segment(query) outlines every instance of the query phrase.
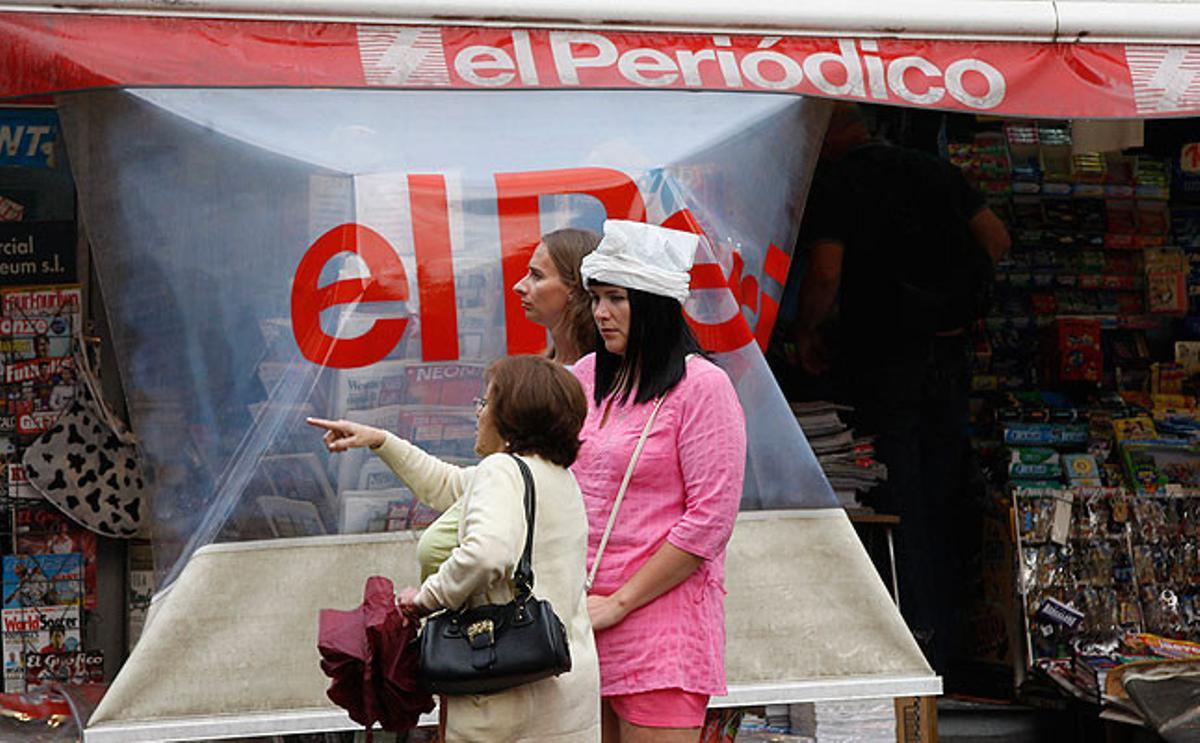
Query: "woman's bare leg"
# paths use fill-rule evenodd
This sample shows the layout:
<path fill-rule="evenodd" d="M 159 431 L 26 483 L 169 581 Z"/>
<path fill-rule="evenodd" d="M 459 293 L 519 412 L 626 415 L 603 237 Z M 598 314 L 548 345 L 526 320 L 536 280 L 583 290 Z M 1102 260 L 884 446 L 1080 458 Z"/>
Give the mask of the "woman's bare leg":
<path fill-rule="evenodd" d="M 602 699 L 601 704 L 602 743 L 621 743 L 620 730 L 620 720 L 608 702 Z"/>

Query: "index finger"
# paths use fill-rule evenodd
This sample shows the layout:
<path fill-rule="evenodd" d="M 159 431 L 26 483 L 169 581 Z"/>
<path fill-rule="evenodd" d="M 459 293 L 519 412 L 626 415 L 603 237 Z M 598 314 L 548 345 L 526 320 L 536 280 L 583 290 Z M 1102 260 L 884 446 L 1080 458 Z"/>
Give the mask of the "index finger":
<path fill-rule="evenodd" d="M 305 422 L 311 425 L 333 431 L 340 431 L 341 427 L 338 422 L 314 417 L 306 417 Z"/>

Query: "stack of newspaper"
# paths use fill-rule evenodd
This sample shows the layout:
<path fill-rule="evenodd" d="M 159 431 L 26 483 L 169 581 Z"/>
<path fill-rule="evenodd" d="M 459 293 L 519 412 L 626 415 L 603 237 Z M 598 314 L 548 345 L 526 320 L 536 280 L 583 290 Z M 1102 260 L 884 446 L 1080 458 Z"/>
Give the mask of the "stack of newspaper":
<path fill-rule="evenodd" d="M 791 733 L 812 737 L 820 743 L 893 743 L 896 739 L 896 721 L 894 701 L 890 698 L 821 702 L 791 705 Z"/>
<path fill-rule="evenodd" d="M 875 459 L 873 442 L 870 437 L 855 436 L 854 431 L 843 423 L 840 414 L 852 411 L 849 407 L 825 401 L 791 403 L 793 412 L 835 493 L 844 507 L 859 507 L 858 494 L 869 490 L 887 477 L 886 466 Z"/>

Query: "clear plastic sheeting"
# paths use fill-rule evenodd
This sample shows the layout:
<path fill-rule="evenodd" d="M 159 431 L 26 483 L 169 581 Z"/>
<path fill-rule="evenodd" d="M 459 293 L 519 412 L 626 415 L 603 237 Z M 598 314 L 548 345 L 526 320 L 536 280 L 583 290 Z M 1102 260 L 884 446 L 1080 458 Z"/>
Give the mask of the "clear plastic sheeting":
<path fill-rule="evenodd" d="M 781 96 L 682 92 L 441 92 L 184 89 L 88 92 L 61 96 L 59 107 L 133 424 L 155 476 L 153 533 L 160 586 L 172 581 L 194 550 L 211 542 L 420 528 L 433 518 L 380 462 L 361 450 L 330 457 L 304 416 L 343 417 L 384 427 L 451 461 L 473 462 L 474 418 L 470 400 L 481 392 L 485 365 L 506 353 L 537 352 L 546 347 L 547 333 L 524 318 L 512 290 L 540 234 L 569 225 L 599 230 L 604 217 L 643 220 L 704 234 L 687 309 L 698 335 L 732 377 L 747 415 L 750 448 L 743 509 L 835 507 L 835 499 L 763 359 L 827 115 L 825 102 Z"/>

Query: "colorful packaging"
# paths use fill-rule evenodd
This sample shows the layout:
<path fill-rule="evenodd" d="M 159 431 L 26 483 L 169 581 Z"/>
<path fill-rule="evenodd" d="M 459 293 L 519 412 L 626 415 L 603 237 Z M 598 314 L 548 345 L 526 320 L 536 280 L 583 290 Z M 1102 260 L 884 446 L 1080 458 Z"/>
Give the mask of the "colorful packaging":
<path fill-rule="evenodd" d="M 1060 456 L 1055 450 L 1041 447 L 1011 448 L 1008 469 L 1009 478 L 1017 480 L 1026 479 L 1059 479 L 1062 475 Z"/>
<path fill-rule="evenodd" d="M 1099 320 L 1079 318 L 1059 318 L 1057 322 L 1058 377 L 1063 381 L 1100 382 L 1103 372 L 1103 354 L 1101 344 L 1101 329 Z"/>
<path fill-rule="evenodd" d="M 1097 487 L 1103 486 L 1099 465 L 1095 457 L 1090 454 L 1063 454 L 1062 459 L 1063 467 L 1068 481 L 1071 485 Z"/>

